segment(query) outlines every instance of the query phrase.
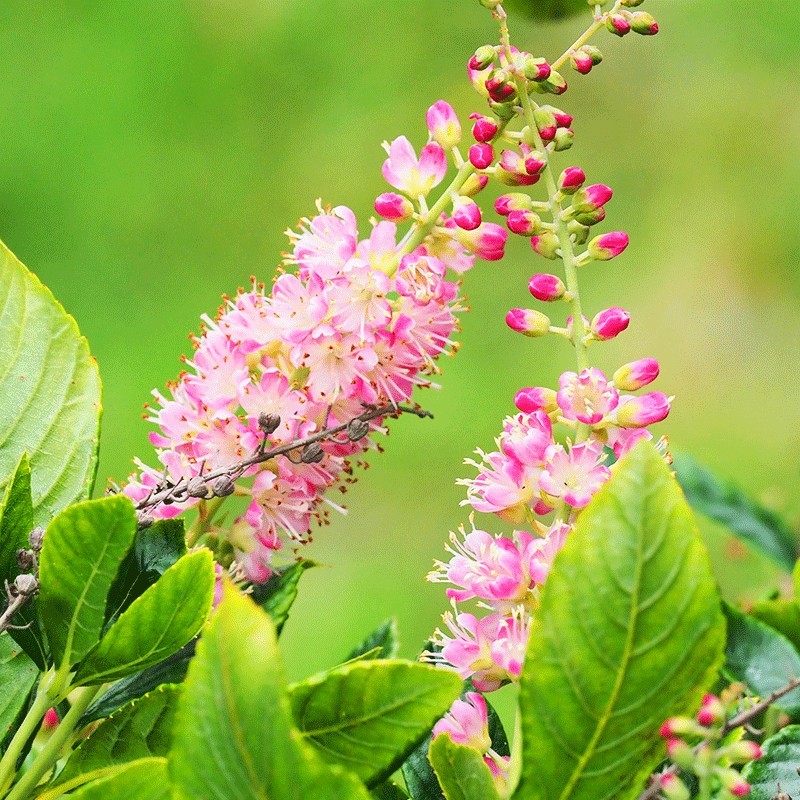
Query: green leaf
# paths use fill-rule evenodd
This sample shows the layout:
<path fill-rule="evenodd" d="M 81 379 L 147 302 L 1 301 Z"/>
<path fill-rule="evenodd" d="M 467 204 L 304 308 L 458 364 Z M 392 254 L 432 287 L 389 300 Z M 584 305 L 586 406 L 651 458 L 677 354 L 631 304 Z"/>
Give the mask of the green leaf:
<path fill-rule="evenodd" d="M 787 683 L 791 679 L 800 675 L 800 656 L 788 639 L 762 622 L 752 618 L 725 604 L 724 609 L 728 624 L 725 671 L 731 678 L 745 683 L 754 694 L 764 697 Z M 793 716 L 800 714 L 800 689 L 793 691 L 776 701 L 775 705 Z"/>
<path fill-rule="evenodd" d="M 491 772 L 478 751 L 465 745 L 454 743 L 448 735 L 442 735 L 434 739 L 429 748 L 429 758 L 447 800 L 500 800 Z"/>
<path fill-rule="evenodd" d="M 370 791 L 370 796 L 378 800 L 408 800 L 409 796 L 401 787 L 393 783 L 384 783 Z"/>
<path fill-rule="evenodd" d="M 161 578 L 134 601 L 85 659 L 77 671 L 76 679 L 77 685 L 89 685 L 117 680 L 157 664 L 180 649 L 197 635 L 206 621 L 211 610 L 215 582 L 213 557 L 209 550 L 203 549 L 184 557 L 166 571 Z"/>
<path fill-rule="evenodd" d="M 390 659 L 396 657 L 399 647 L 397 623 L 396 618 L 390 618 L 383 623 L 352 650 L 345 660 L 365 659 L 369 660 L 380 659 Z"/>
<path fill-rule="evenodd" d="M 46 526 L 53 515 L 75 501 L 90 496 L 96 471 L 100 415 L 100 382 L 97 366 L 73 318 L 67 315 L 48 289 L 0 242 L 0 295 L 3 299 L 0 314 L 0 434 L 0 489 L 8 482 L 23 452 L 27 451 L 31 463 L 34 524 Z"/>
<path fill-rule="evenodd" d="M 113 621 L 138 597 L 186 553 L 184 523 L 182 517 L 157 521 L 150 527 L 137 531 L 133 545 L 123 561 L 108 595 L 106 615 L 106 624 Z"/>
<path fill-rule="evenodd" d="M 462 690 L 463 683 L 455 673 L 417 662 L 382 660 L 350 662 L 291 686 L 289 692 L 295 723 L 301 732 L 327 762 L 348 768 L 369 786 L 375 786 L 388 778 L 428 734 L 435 723 L 450 707 Z"/>
<path fill-rule="evenodd" d="M 197 800 L 214 797 L 239 800 L 366 800 L 369 796 L 360 781 L 340 768 L 326 766 L 304 741 L 293 725 L 274 623 L 257 605 L 228 585 L 223 599 L 199 642 L 179 704 L 169 770 L 175 790 L 175 800 Z"/>
<path fill-rule="evenodd" d="M 152 691 L 164 684 L 177 684 L 182 682 L 186 675 L 189 663 L 195 654 L 197 640 L 193 640 L 173 655 L 156 665 L 116 682 L 90 706 L 77 725 L 78 729 L 97 720 L 106 718 L 122 707 Z"/>
<path fill-rule="evenodd" d="M 167 770 L 167 763 L 165 758 L 145 758 L 125 765 L 112 771 L 108 776 L 92 782 L 69 795 L 69 800 L 171 800 L 171 790 Z"/>
<path fill-rule="evenodd" d="M 617 464 L 612 478 L 585 509 L 558 556 L 542 592 L 541 603 L 532 627 L 520 689 L 523 741 L 523 773 L 515 799 L 624 800 L 635 797 L 642 783 L 664 755 L 658 729 L 666 717 L 694 712 L 706 687 L 715 679 L 722 658 L 725 628 L 707 555 L 687 505 L 664 460 L 650 443 L 642 442 Z"/>
<path fill-rule="evenodd" d="M 751 610 L 751 615 L 760 621 L 775 629 L 786 637 L 796 649 L 800 649 L 800 607 L 795 600 L 779 599 L 755 602 Z"/>
<path fill-rule="evenodd" d="M 589 9 L 586 0 L 505 0 L 504 7 L 511 12 L 518 12 L 537 20 L 558 20 L 583 13 L 588 16 Z"/>
<path fill-rule="evenodd" d="M 428 758 L 428 753 L 432 740 L 432 736 L 428 736 L 407 758 L 402 766 L 402 774 L 413 800 L 444 800 L 444 795 Z"/>
<path fill-rule="evenodd" d="M 33 527 L 33 510 L 31 494 L 31 474 L 27 454 L 23 453 L 10 481 L 6 484 L 0 509 L 0 588 L 5 580 L 12 581 L 19 573 L 16 557 L 17 550 L 29 547 L 29 535 Z"/>
<path fill-rule="evenodd" d="M 792 797 L 800 797 L 800 778 L 797 769 L 800 764 L 800 725 L 791 725 L 783 728 L 780 732 L 766 740 L 762 746 L 763 754 L 761 758 L 746 765 L 743 770 L 743 777 L 752 785 L 748 800 L 773 800 L 778 793 L 778 786 L 785 793 Z"/>
<path fill-rule="evenodd" d="M 103 627 L 107 596 L 117 571 L 133 540 L 136 530 L 136 517 L 132 503 L 127 497 L 117 495 L 74 505 L 57 515 L 47 528 L 40 560 L 40 605 L 42 618 L 55 662 L 60 665 L 65 660 L 70 666 L 80 661 L 97 642 Z"/>
<path fill-rule="evenodd" d="M 304 572 L 313 567 L 317 566 L 316 562 L 304 559 L 276 573 L 266 583 L 253 586 L 252 593 L 253 600 L 267 612 L 272 618 L 279 636 L 289 615 L 290 610 L 297 596 L 299 582 Z"/>
<path fill-rule="evenodd" d="M 0 747 L 17 722 L 39 673 L 37 666 L 33 662 L 8 635 L 0 634 L 0 704 Z"/>
<path fill-rule="evenodd" d="M 797 558 L 797 542 L 795 534 L 776 514 L 755 502 L 733 483 L 719 478 L 689 455 L 681 453 L 675 457 L 674 465 L 678 480 L 691 506 L 706 516 L 728 528 L 731 532 L 760 550 L 791 573 Z"/>
<path fill-rule="evenodd" d="M 146 758 L 167 756 L 171 744 L 177 698 L 179 693 L 178 686 L 163 687 L 123 708 L 99 725 L 91 734 L 72 754 L 53 785 L 64 786 L 64 791 L 68 791 L 67 785 L 77 780 L 85 783 L 85 776 L 92 773 L 107 773 L 111 767 Z"/>

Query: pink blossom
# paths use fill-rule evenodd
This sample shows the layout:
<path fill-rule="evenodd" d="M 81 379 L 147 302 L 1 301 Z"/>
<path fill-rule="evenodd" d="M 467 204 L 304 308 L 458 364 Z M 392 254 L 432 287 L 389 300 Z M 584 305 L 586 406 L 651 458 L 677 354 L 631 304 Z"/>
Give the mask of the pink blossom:
<path fill-rule="evenodd" d="M 433 140 L 447 151 L 460 144 L 462 134 L 460 122 L 452 106 L 443 100 L 439 100 L 429 108 L 426 115 L 426 123 Z"/>
<path fill-rule="evenodd" d="M 304 276 L 314 273 L 324 280 L 333 276 L 355 252 L 358 234 L 356 218 L 352 211 L 344 206 L 338 206 L 329 211 L 324 211 L 309 220 L 305 219 L 301 221 L 300 234 L 291 234 L 295 242 L 292 260 L 300 266 Z"/>
<path fill-rule="evenodd" d="M 384 162 L 382 172 L 385 180 L 395 188 L 414 198 L 425 196 L 444 179 L 447 169 L 447 161 L 445 153 L 439 144 L 432 142 L 424 146 L 418 158 L 412 145 L 405 136 L 397 137 L 391 144 L 384 145 L 389 157 Z"/>
<path fill-rule="evenodd" d="M 518 680 L 521 674 L 528 643 L 530 628 L 530 617 L 518 608 L 510 617 L 503 618 L 499 625 L 493 642 L 490 647 L 490 654 L 496 668 L 505 673 L 505 677 L 512 682 Z M 486 678 L 477 679 L 473 675 L 473 683 L 480 691 L 490 691 L 491 682 L 494 676 L 491 672 Z"/>
<path fill-rule="evenodd" d="M 595 425 L 605 418 L 619 405 L 619 396 L 616 390 L 610 385 L 602 371 L 595 368 L 584 369 L 579 375 L 573 372 L 564 372 L 559 379 L 558 405 L 564 417 L 569 420 L 576 420 L 582 424 Z"/>
<path fill-rule="evenodd" d="M 527 504 L 533 499 L 535 490 L 531 475 L 521 463 L 498 452 L 483 454 L 483 460 L 479 463 L 469 460 L 465 462 L 479 469 L 478 475 L 471 479 L 459 479 L 458 483 L 467 487 L 467 498 L 460 505 L 470 504 L 476 511 L 483 513 L 494 513 L 509 522 L 518 523 L 525 520 Z"/>
<path fill-rule="evenodd" d="M 587 505 L 595 493 L 608 479 L 610 475 L 608 468 L 603 465 L 604 456 L 601 443 L 594 441 L 588 441 L 573 445 L 567 450 L 563 445 L 555 444 L 548 448 L 545 467 L 539 477 L 539 485 L 544 493 L 550 497 L 562 500 L 574 508 L 581 508 Z"/>
<path fill-rule="evenodd" d="M 455 743 L 465 745 L 474 749 L 483 754 L 488 752 L 492 745 L 488 728 L 488 710 L 486 702 L 482 695 L 475 692 L 467 692 L 464 700 L 458 699 L 454 702 L 450 710 L 433 728 L 433 738 L 447 733 Z"/>
<path fill-rule="evenodd" d="M 653 438 L 651 433 L 645 428 L 622 428 L 611 426 L 605 430 L 606 438 L 606 443 L 614 452 L 615 458 L 619 459 L 632 449 L 639 440 L 650 440 Z"/>
<path fill-rule="evenodd" d="M 531 413 L 520 413 L 513 417 L 507 417 L 499 440 L 501 449 L 504 454 L 527 466 L 541 466 L 544 461 L 546 449 L 553 443 L 552 424 L 548 415 L 539 409 Z"/>

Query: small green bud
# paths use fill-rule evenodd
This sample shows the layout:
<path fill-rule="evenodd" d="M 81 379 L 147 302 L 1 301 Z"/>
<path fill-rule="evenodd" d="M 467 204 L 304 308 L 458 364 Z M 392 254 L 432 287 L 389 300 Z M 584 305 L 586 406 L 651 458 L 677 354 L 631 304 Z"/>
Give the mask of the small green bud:
<path fill-rule="evenodd" d="M 553 142 L 554 148 L 557 153 L 568 149 L 572 147 L 574 140 L 574 132 L 568 128 L 559 128 L 556 133 Z"/>
<path fill-rule="evenodd" d="M 486 69 L 495 62 L 497 55 L 495 48 L 490 45 L 483 45 L 476 50 L 469 62 L 469 67 L 474 70 L 479 71 Z"/>
<path fill-rule="evenodd" d="M 631 15 L 630 20 L 631 29 L 636 33 L 642 35 L 654 35 L 658 33 L 659 29 L 658 23 L 651 15 L 646 12 L 636 12 Z"/>
<path fill-rule="evenodd" d="M 557 236 L 553 232 L 546 231 L 531 238 L 531 246 L 536 253 L 548 259 L 553 260 L 558 258 L 560 247 L 560 242 Z"/>
<path fill-rule="evenodd" d="M 581 49 L 588 54 L 592 61 L 593 65 L 597 65 L 602 62 L 603 58 L 602 52 L 595 46 L 587 44 L 582 47 Z"/>

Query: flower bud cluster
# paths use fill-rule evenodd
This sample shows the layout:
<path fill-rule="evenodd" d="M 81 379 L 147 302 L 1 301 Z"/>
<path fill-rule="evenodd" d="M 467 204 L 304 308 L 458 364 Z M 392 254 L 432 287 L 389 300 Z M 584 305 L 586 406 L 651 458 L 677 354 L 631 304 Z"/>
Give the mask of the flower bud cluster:
<path fill-rule="evenodd" d="M 674 767 L 660 775 L 661 793 L 665 800 L 689 800 L 691 795 L 685 781 L 678 773 L 695 776 L 706 791 L 706 795 L 725 800 L 747 796 L 751 788 L 735 767 L 743 765 L 761 757 L 763 751 L 756 742 L 742 738 L 742 728 L 728 731 L 727 722 L 738 706 L 740 693 L 734 688 L 723 693 L 722 697 L 711 694 L 705 695 L 696 717 L 674 717 L 665 721 L 659 731 L 666 741 L 667 754 Z"/>

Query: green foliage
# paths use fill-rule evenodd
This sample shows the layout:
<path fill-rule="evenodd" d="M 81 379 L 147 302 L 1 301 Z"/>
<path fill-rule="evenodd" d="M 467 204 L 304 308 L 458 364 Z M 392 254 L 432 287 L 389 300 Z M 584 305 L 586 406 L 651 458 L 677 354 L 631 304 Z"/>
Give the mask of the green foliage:
<path fill-rule="evenodd" d="M 404 790 L 394 783 L 384 783 L 371 791 L 370 796 L 376 800 L 406 800 L 409 796 Z"/>
<path fill-rule="evenodd" d="M 313 561 L 303 559 L 284 569 L 277 572 L 264 584 L 253 587 L 252 597 L 272 618 L 279 636 L 289 615 L 290 610 L 297 596 L 299 582 L 304 572 L 308 569 L 317 566 Z"/>
<path fill-rule="evenodd" d="M 294 728 L 277 641 L 275 626 L 268 615 L 230 586 L 202 638 L 190 666 L 177 716 L 170 768 L 176 800 L 219 796 L 233 800 L 366 800 L 369 796 L 360 781 L 339 768 L 326 766 Z"/>
<path fill-rule="evenodd" d="M 793 599 L 780 598 L 756 602 L 751 609 L 751 615 L 785 635 L 796 649 L 800 649 L 800 604 L 798 600 L 800 596 L 800 561 L 795 566 L 792 573 L 793 591 Z"/>
<path fill-rule="evenodd" d="M 643 781 L 664 755 L 658 729 L 664 719 L 674 714 L 693 713 L 705 688 L 714 680 L 723 654 L 724 625 L 707 557 L 689 509 L 667 465 L 651 444 L 641 443 L 617 465 L 614 474 L 582 514 L 559 556 L 544 588 L 539 609 L 532 630 L 520 690 L 523 742 L 523 772 L 516 799 L 594 800 L 635 797 Z"/>
<path fill-rule="evenodd" d="M 747 796 L 749 800 L 772 800 L 777 796 L 779 784 L 782 791 L 792 797 L 800 797 L 800 776 L 797 771 L 800 764 L 800 725 L 790 725 L 765 741 L 763 747 L 764 754 L 761 758 L 746 765 L 743 771 L 743 776 L 751 785 L 751 792 Z"/>
<path fill-rule="evenodd" d="M 745 683 L 754 694 L 764 697 L 783 686 L 792 678 L 800 676 L 800 656 L 788 639 L 767 625 L 740 612 L 726 604 L 724 610 L 728 626 L 725 671 L 731 678 Z M 800 688 L 775 701 L 775 705 L 794 717 L 800 714 Z"/>
<path fill-rule="evenodd" d="M 157 521 L 152 525 L 137 532 L 132 546 L 119 569 L 108 595 L 107 608 L 107 623 L 114 620 L 138 597 L 186 553 L 184 522 L 182 517 Z"/>
<path fill-rule="evenodd" d="M 4 298 L 0 318 L 0 440 L 0 487 L 6 486 L 24 451 L 29 455 L 32 472 L 33 518 L 35 525 L 46 525 L 53 515 L 71 503 L 90 495 L 96 472 L 100 414 L 100 383 L 97 367 L 73 318 L 68 316 L 46 287 L 0 242 L 0 297 Z"/>
<path fill-rule="evenodd" d="M 392 618 L 385 621 L 354 648 L 344 661 L 358 659 L 362 660 L 375 659 L 390 659 L 396 657 L 399 647 L 398 631 L 396 618 Z"/>
<path fill-rule="evenodd" d="M 719 478 L 688 454 L 678 454 L 674 464 L 678 480 L 689 502 L 693 508 L 726 527 L 733 533 L 766 554 L 788 571 L 793 570 L 797 556 L 797 537 L 777 515 L 754 501 L 733 483 Z"/>
<path fill-rule="evenodd" d="M 338 764 L 351 770 L 369 786 L 376 786 L 391 775 L 428 734 L 435 723 L 450 707 L 462 690 L 462 680 L 454 673 L 416 662 L 369 660 L 350 662 L 291 686 L 289 692 L 295 723 L 303 735 L 329 764 Z"/>
<path fill-rule="evenodd" d="M 69 795 L 70 800 L 170 800 L 171 792 L 168 780 L 166 759 L 161 758 L 147 758 L 131 762 L 114 771 L 108 776 L 93 782 Z"/>
<path fill-rule="evenodd" d="M 54 660 L 58 665 L 66 661 L 70 666 L 80 661 L 98 641 L 103 627 L 107 597 L 117 570 L 131 545 L 136 531 L 136 518 L 132 503 L 127 497 L 118 495 L 73 505 L 59 514 L 48 526 L 40 559 L 40 605 L 42 618 Z"/>
<path fill-rule="evenodd" d="M 13 641 L 8 635 L 0 634 L 0 748 L 16 723 L 27 702 L 29 695 L 39 673 L 38 669 L 34 663 Z"/>
<path fill-rule="evenodd" d="M 203 549 L 182 558 L 165 572 L 162 577 L 131 604 L 81 664 L 76 677 L 77 683 L 83 685 L 103 683 L 125 677 L 137 671 L 153 666 L 174 653 L 196 636 L 205 622 L 211 609 L 215 582 L 213 557 L 209 550 Z"/>
<path fill-rule="evenodd" d="M 65 786 L 88 775 L 99 777 L 112 773 L 117 766 L 141 759 L 167 756 L 171 742 L 179 687 L 170 686 L 161 688 L 121 709 L 97 727 L 85 741 L 75 750 L 53 785 Z"/>
<path fill-rule="evenodd" d="M 29 547 L 28 537 L 33 527 L 33 511 L 31 493 L 31 474 L 27 454 L 23 453 L 10 480 L 6 485 L 0 507 L 0 588 L 4 580 L 11 581 L 19 572 L 16 561 L 16 550 Z"/>
<path fill-rule="evenodd" d="M 429 758 L 447 800 L 500 800 L 490 771 L 479 752 L 472 748 L 453 742 L 448 735 L 441 735 L 432 741 L 429 751 Z"/>
<path fill-rule="evenodd" d="M 589 7 L 586 0 L 505 0 L 504 5 L 509 12 L 518 12 L 536 20 L 557 20 L 583 13 L 589 21 Z"/>

